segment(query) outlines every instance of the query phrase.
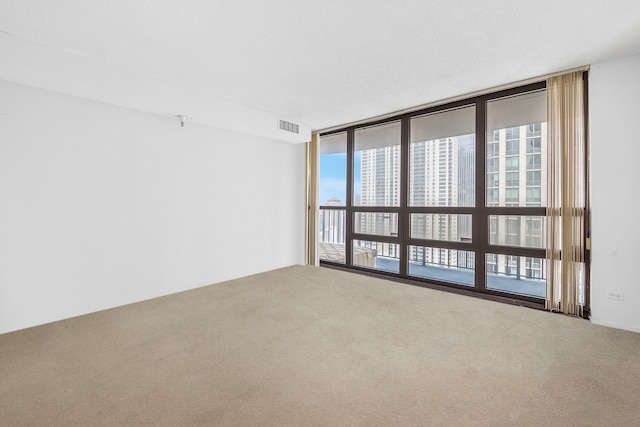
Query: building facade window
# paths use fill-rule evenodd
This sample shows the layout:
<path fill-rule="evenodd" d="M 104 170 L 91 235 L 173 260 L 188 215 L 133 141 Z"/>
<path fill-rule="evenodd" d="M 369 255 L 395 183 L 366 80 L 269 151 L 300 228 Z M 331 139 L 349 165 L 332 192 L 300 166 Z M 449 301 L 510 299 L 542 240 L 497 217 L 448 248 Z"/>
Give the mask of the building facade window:
<path fill-rule="evenodd" d="M 519 170 L 519 157 L 517 156 L 512 156 L 508 157 L 505 157 L 505 169 L 509 171 L 518 170 Z"/>
<path fill-rule="evenodd" d="M 532 155 L 527 155 L 526 159 L 527 161 L 527 170 L 541 169 L 541 163 L 542 165 L 541 159 L 541 155 L 539 154 L 530 154 Z"/>
<path fill-rule="evenodd" d="M 511 155 L 518 155 L 520 150 L 520 141 L 518 140 L 509 140 L 511 141 L 506 141 L 506 155 L 510 156 Z"/>
<path fill-rule="evenodd" d="M 506 189 L 505 190 L 505 203 L 516 203 L 516 205 L 519 201 L 519 188 L 508 188 Z"/>
<path fill-rule="evenodd" d="M 520 174 L 519 171 L 517 172 L 507 172 L 505 175 L 505 185 L 509 187 L 518 187 L 519 185 L 519 178 Z"/>
<path fill-rule="evenodd" d="M 526 186 L 537 186 L 541 185 L 541 171 L 527 171 L 526 174 L 527 180 L 526 184 L 528 185 Z"/>

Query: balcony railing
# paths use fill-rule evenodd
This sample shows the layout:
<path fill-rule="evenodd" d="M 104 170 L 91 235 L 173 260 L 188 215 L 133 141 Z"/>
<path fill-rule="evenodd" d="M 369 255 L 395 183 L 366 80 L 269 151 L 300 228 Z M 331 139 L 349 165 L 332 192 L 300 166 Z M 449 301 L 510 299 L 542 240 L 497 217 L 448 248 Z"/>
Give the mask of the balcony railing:
<path fill-rule="evenodd" d="M 411 246 L 408 255 L 410 266 L 410 274 L 414 276 L 464 284 L 473 286 L 473 274 L 476 264 L 475 253 L 470 251 L 416 246 Z M 546 276 L 546 260 L 523 257 L 510 257 L 506 255 L 494 255 L 494 259 L 487 263 L 487 288 L 520 294 L 544 297 Z M 319 209 L 319 259 L 335 262 L 345 263 L 346 221 L 346 210 L 335 207 L 331 209 Z M 353 264 L 384 271 L 399 272 L 399 244 L 376 242 L 373 234 L 370 241 L 354 240 Z"/>

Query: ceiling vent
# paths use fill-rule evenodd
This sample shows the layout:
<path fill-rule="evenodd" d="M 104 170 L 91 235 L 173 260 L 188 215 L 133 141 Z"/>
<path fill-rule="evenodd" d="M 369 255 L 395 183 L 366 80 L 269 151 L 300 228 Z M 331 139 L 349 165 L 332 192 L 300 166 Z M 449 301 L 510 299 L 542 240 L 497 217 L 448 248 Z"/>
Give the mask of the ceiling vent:
<path fill-rule="evenodd" d="M 283 120 L 279 120 L 279 127 L 282 131 L 283 130 L 297 134 L 299 134 L 299 126 L 300 125 L 289 122 Z"/>

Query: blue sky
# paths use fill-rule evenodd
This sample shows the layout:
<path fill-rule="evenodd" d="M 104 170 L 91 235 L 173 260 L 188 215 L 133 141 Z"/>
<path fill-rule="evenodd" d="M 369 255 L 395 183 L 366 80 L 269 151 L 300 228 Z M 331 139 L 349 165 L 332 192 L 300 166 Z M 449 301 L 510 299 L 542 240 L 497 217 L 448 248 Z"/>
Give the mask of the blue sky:
<path fill-rule="evenodd" d="M 336 154 L 325 154 L 320 156 L 320 204 L 323 205 L 330 198 L 337 198 L 346 204 L 346 153 L 338 153 Z M 357 196 L 360 192 L 360 153 L 356 151 L 354 160 L 355 192 Z"/>

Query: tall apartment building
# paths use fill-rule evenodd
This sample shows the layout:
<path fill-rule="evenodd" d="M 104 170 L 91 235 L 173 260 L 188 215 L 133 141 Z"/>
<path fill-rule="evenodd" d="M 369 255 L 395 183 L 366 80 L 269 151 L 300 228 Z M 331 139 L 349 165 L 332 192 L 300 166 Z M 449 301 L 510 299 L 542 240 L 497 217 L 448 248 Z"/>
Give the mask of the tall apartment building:
<path fill-rule="evenodd" d="M 399 206 L 400 198 L 399 190 L 400 168 L 400 146 L 397 145 L 383 147 L 370 149 L 361 151 L 361 185 L 360 200 L 361 206 Z"/>
<path fill-rule="evenodd" d="M 459 178 L 458 169 L 460 152 L 458 138 L 452 137 L 427 141 L 411 142 L 409 151 L 410 165 L 409 174 L 410 178 L 409 195 L 409 204 L 413 206 L 459 206 Z M 437 240 L 458 240 L 459 226 L 459 219 L 457 215 L 421 214 L 412 216 L 411 227 L 411 233 L 413 237 Z M 457 265 L 458 251 L 436 248 L 413 247 L 410 251 L 409 256 L 410 261 L 427 264 Z"/>
<path fill-rule="evenodd" d="M 495 130 L 487 138 L 487 206 L 529 206 L 536 207 L 545 205 L 547 184 L 546 179 L 546 123 L 537 123 Z M 523 246 L 537 248 L 545 248 L 543 217 L 512 216 L 490 216 L 489 221 L 490 243 L 511 246 Z M 545 278 L 543 263 L 541 259 L 490 254 L 487 257 L 487 271 L 520 277 L 537 278 Z"/>
<path fill-rule="evenodd" d="M 387 146 L 360 150 L 361 171 L 360 182 L 360 197 L 357 205 L 364 206 L 400 206 L 400 145 Z M 396 214 L 382 213 L 360 213 L 355 215 L 355 228 L 357 232 L 365 234 L 372 234 L 392 236 L 397 236 L 398 230 L 398 218 Z M 378 255 L 393 257 L 398 257 L 397 245 L 386 243 L 376 244 L 372 242 L 360 241 L 358 245 L 377 249 Z"/>
<path fill-rule="evenodd" d="M 474 136 L 470 136 L 443 138 L 429 141 L 421 141 L 410 144 L 410 162 L 409 173 L 410 179 L 409 204 L 413 206 L 460 206 L 473 206 L 474 201 L 473 184 L 475 173 Z M 400 146 L 394 145 L 364 150 L 360 151 L 361 161 L 360 200 L 362 206 L 399 206 Z M 415 215 L 411 221 L 412 235 L 420 238 L 440 240 L 459 240 L 459 231 L 463 233 L 465 239 L 471 239 L 471 218 L 466 216 L 460 218 L 456 215 Z M 398 231 L 398 218 L 393 214 L 383 214 L 361 213 L 356 216 L 356 230 L 364 234 L 396 235 Z M 441 264 L 452 266 L 458 266 L 458 252 L 437 248 L 425 249 L 416 247 L 409 254 L 410 261 Z M 392 244 L 377 245 L 380 255 L 398 256 Z M 464 258 L 463 266 L 473 265 L 473 261 Z"/>
<path fill-rule="evenodd" d="M 542 206 L 546 196 L 546 134 L 546 122 L 493 130 L 487 138 L 486 156 L 487 206 Z M 413 206 L 475 206 L 475 138 L 473 134 L 411 143 L 409 154 L 409 204 Z M 361 150 L 361 206 L 399 206 L 400 145 Z M 494 244 L 544 248 L 543 217 L 491 216 L 489 220 L 490 242 Z M 413 216 L 411 222 L 412 236 L 432 240 L 467 241 L 471 239 L 471 215 L 422 214 Z M 487 271 L 521 277 L 539 278 L 544 277 L 542 261 L 538 259 L 490 254 L 487 259 Z M 473 268 L 475 263 L 472 253 L 438 248 L 412 247 L 408 259 L 413 262 Z M 397 216 L 385 214 L 363 214 L 356 215 L 356 227 L 361 233 L 389 235 L 397 232 Z M 387 244 L 381 254 L 397 257 Z"/>

